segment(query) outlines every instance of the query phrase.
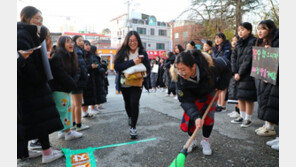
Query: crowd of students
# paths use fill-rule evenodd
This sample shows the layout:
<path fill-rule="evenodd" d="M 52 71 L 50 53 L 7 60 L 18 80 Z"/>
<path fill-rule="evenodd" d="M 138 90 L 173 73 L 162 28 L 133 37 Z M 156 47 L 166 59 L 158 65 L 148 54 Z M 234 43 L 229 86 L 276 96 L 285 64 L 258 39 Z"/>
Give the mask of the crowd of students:
<path fill-rule="evenodd" d="M 232 76 L 228 79 L 229 84 L 222 89 L 216 89 L 219 93 L 215 112 L 223 112 L 227 111 L 226 107 L 226 103 L 235 104 L 235 110 L 227 115 L 234 119 L 230 122 L 234 124 L 240 124 L 241 128 L 246 128 L 252 125 L 252 117 L 254 110 L 254 102 L 258 101 L 258 108 L 257 110 L 259 119 L 265 121 L 263 126 L 255 130 L 255 133 L 260 136 L 276 136 L 275 125 L 278 125 L 279 117 L 279 73 L 277 73 L 277 81 L 276 85 L 269 83 L 265 80 L 257 79 L 251 76 L 252 58 L 252 47 L 256 46 L 268 48 L 271 47 L 279 48 L 279 31 L 273 21 L 269 20 L 262 20 L 257 27 L 257 38 L 252 34 L 253 28 L 252 24 L 248 22 L 241 23 L 237 30 L 238 33 L 232 38 L 232 42 L 228 41 L 224 33 L 220 32 L 215 35 L 214 41 L 206 40 L 203 44 L 203 48 L 200 53 L 196 48 L 194 41 L 188 42 L 185 49 L 179 44 L 175 46 L 174 52 L 168 52 L 166 61 L 165 59 L 163 64 L 159 59 L 152 60 L 152 70 L 157 63 L 158 73 L 158 80 L 155 79 L 155 74 L 151 73 L 151 85 L 153 85 L 152 93 L 156 92 L 156 88 L 159 87 L 161 92 L 165 88 L 168 96 L 172 93 L 172 96 L 179 100 L 182 107 L 182 100 L 180 100 L 180 94 L 186 96 L 183 90 L 187 86 L 191 84 L 184 84 L 184 80 L 194 82 L 192 78 L 199 76 L 201 77 L 201 72 L 198 76 L 183 77 L 181 72 L 177 71 L 179 75 L 178 80 L 172 80 L 172 77 L 178 68 L 178 64 L 182 64 L 187 68 L 192 69 L 193 65 L 190 61 L 195 61 L 199 57 L 207 59 L 208 66 L 211 66 L 209 62 L 214 61 L 213 70 L 219 68 L 219 64 L 214 64 L 220 59 L 224 61 L 228 66 L 224 68 L 229 68 Z M 189 108 L 185 109 L 184 117 L 181 126 L 181 130 L 182 128 L 189 132 L 188 125 L 195 123 L 186 121 L 187 120 L 196 120 L 195 116 L 189 116 L 193 113 L 204 112 L 197 106 L 192 105 L 195 111 L 191 112 Z M 279 137 L 266 143 L 277 151 L 279 148 Z M 205 154 L 211 153 L 209 144 L 205 145 L 203 141 L 203 148 L 205 148 Z M 197 98 L 195 102 L 198 105 L 198 91 L 193 97 Z M 195 92 L 190 86 L 188 94 Z M 189 150 L 196 146 L 196 142 L 193 142 Z M 201 89 L 206 89 L 209 84 L 205 84 Z M 227 80 L 227 76 L 223 77 L 219 76 L 220 79 Z M 212 96 L 211 91 L 208 91 L 208 96 Z M 189 51 L 195 59 L 190 58 Z M 197 81 L 195 86 L 202 84 Z M 164 83 L 165 87 L 160 86 L 160 83 Z M 190 71 L 194 74 L 194 69 Z M 193 129 L 189 131 L 192 133 Z M 204 60 L 198 60 L 201 62 Z M 198 62 L 196 66 L 199 66 Z M 163 73 L 159 71 L 164 71 Z"/>
<path fill-rule="evenodd" d="M 252 24 L 245 22 L 239 25 L 237 34 L 230 43 L 222 32 L 217 33 L 213 43 L 210 39 L 204 43 L 202 51 L 197 49 L 194 42 L 189 42 L 185 49 L 180 45 L 176 45 L 173 52 L 168 52 L 168 59 L 158 58 L 150 62 L 139 35 L 136 31 L 129 31 L 122 45 L 115 56 L 114 66 L 116 73 L 116 92 L 122 94 L 130 128 L 129 132 L 132 139 L 136 139 L 138 135 L 136 127 L 139 115 L 139 103 L 143 88 L 154 93 L 158 90 L 163 91 L 167 90 L 166 96 L 171 96 L 179 100 L 184 111 L 181 126 L 182 131 L 187 132 L 190 137 L 196 128 L 202 128 L 203 137 L 201 143 L 204 155 L 211 155 L 212 151 L 209 140 L 214 124 L 215 112 L 227 111 L 226 106 L 227 101 L 236 104 L 236 110 L 228 115 L 234 119 L 230 123 L 239 124 L 243 128 L 251 127 L 254 108 L 254 102 L 258 101 L 258 118 L 266 122 L 262 126 L 254 131 L 260 136 L 276 136 L 275 128 L 279 119 L 279 78 L 278 73 L 276 86 L 264 80 L 256 79 L 250 76 L 252 64 L 252 46 L 271 47 L 279 47 L 279 31 L 272 20 L 265 20 L 259 23 L 257 30 L 257 38 L 252 35 Z M 17 23 L 17 49 L 18 57 L 17 62 L 18 92 L 17 96 L 18 112 L 18 159 L 32 158 L 42 155 L 42 163 L 49 163 L 63 156 L 61 151 L 53 149 L 50 145 L 49 134 L 58 131 L 58 138 L 68 141 L 82 137 L 81 131 L 89 128 L 87 124 L 82 124 L 81 118 L 93 118 L 97 114 L 102 103 L 106 102 L 106 96 L 108 92 L 107 65 L 97 54 L 97 48 L 81 36 L 60 36 L 56 46 L 51 46 L 51 37 L 48 29 L 42 25 L 43 19 L 41 11 L 31 6 L 27 6 L 22 10 L 20 15 L 21 21 Z M 40 45 L 45 39 L 48 51 L 51 51 L 49 61 L 53 79 L 48 79 L 42 60 L 41 49 L 29 50 Z M 266 143 L 274 149 L 279 149 L 278 138 Z M 214 103 L 205 119 L 201 119 L 212 98 Z M 188 149 L 188 153 L 198 144 L 195 139 Z M 27 148 L 30 140 L 29 148 L 41 148 L 42 152 Z M 217 98 L 213 99 L 216 91 L 219 93 Z"/>
<path fill-rule="evenodd" d="M 82 137 L 81 131 L 89 128 L 87 124 L 82 124 L 81 118 L 94 118 L 101 108 L 101 104 L 105 103 L 108 90 L 107 69 L 107 63 L 101 60 L 97 53 L 97 48 L 88 41 L 77 35 L 73 37 L 67 36 L 60 36 L 56 45 L 52 47 L 50 32 L 43 24 L 43 19 L 41 11 L 31 5 L 23 8 L 20 14 L 20 22 L 17 23 L 17 51 L 18 55 L 17 64 L 17 75 L 18 89 L 17 100 L 18 108 L 17 112 L 18 120 L 18 142 L 17 146 L 18 150 L 17 159 L 33 158 L 42 155 L 42 163 L 49 163 L 63 156 L 62 152 L 51 147 L 49 139 L 49 134 L 58 131 L 58 138 L 68 141 Z M 50 55 L 47 68 L 51 69 L 52 78 L 48 79 L 48 74 L 45 69 L 46 64 L 42 58 L 44 55 L 40 49 L 31 50 L 40 45 L 45 40 L 46 42 L 46 48 Z M 38 151 L 39 147 L 43 151 Z"/>

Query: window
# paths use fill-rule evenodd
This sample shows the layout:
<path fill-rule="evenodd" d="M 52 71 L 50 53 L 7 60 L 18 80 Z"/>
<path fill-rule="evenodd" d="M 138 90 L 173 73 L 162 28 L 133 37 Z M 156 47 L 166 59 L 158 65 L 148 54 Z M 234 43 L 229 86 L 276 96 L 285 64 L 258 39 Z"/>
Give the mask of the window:
<path fill-rule="evenodd" d="M 150 35 L 155 35 L 155 29 L 151 28 L 150 31 Z"/>
<path fill-rule="evenodd" d="M 138 23 L 138 24 L 142 24 L 143 26 L 144 22 L 143 20 L 139 20 Z"/>
<path fill-rule="evenodd" d="M 146 49 L 146 44 L 147 46 L 146 42 L 144 42 L 142 43 L 144 48 Z"/>
<path fill-rule="evenodd" d="M 175 33 L 174 37 L 175 35 L 175 39 L 179 38 L 179 33 Z"/>
<path fill-rule="evenodd" d="M 188 37 L 188 32 L 183 32 L 183 37 Z"/>
<path fill-rule="evenodd" d="M 159 50 L 164 50 L 165 48 L 165 44 L 163 43 L 157 43 L 156 45 L 156 49 Z"/>
<path fill-rule="evenodd" d="M 146 35 L 146 28 L 143 28 L 137 27 L 137 31 L 139 34 L 143 34 Z"/>
<path fill-rule="evenodd" d="M 167 31 L 165 30 L 159 30 L 159 36 L 166 36 L 167 35 Z"/>
<path fill-rule="evenodd" d="M 138 20 L 136 19 L 132 19 L 132 23 L 135 24 L 139 23 L 138 22 Z"/>

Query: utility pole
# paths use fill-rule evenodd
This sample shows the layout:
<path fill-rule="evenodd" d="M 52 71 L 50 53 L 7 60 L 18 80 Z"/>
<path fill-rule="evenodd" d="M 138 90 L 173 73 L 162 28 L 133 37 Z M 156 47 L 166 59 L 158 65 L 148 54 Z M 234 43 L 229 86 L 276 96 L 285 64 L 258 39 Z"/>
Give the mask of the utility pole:
<path fill-rule="evenodd" d="M 130 14 L 129 10 L 130 12 L 130 7 L 131 1 L 129 0 L 126 2 L 127 6 L 127 17 L 126 24 L 128 32 L 130 31 L 130 23 L 129 18 L 130 20 L 129 16 Z"/>

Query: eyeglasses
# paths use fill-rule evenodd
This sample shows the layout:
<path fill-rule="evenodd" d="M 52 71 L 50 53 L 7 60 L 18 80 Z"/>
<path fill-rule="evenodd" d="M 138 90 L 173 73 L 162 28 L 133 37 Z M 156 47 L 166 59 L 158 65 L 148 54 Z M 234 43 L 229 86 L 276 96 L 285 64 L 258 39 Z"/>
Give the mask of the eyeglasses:
<path fill-rule="evenodd" d="M 129 44 L 130 43 L 134 42 L 132 43 L 138 43 L 138 41 L 136 40 L 129 40 Z"/>

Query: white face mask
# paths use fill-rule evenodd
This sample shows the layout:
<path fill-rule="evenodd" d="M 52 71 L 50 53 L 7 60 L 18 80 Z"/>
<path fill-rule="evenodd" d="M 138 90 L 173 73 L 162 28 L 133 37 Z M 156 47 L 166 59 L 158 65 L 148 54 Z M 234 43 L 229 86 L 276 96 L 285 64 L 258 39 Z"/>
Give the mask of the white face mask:
<path fill-rule="evenodd" d="M 37 33 L 40 34 L 41 28 L 41 26 L 37 26 Z"/>
<path fill-rule="evenodd" d="M 41 29 L 41 27 L 43 27 L 32 23 L 33 26 L 34 24 L 37 28 L 37 33 L 39 36 Z"/>

